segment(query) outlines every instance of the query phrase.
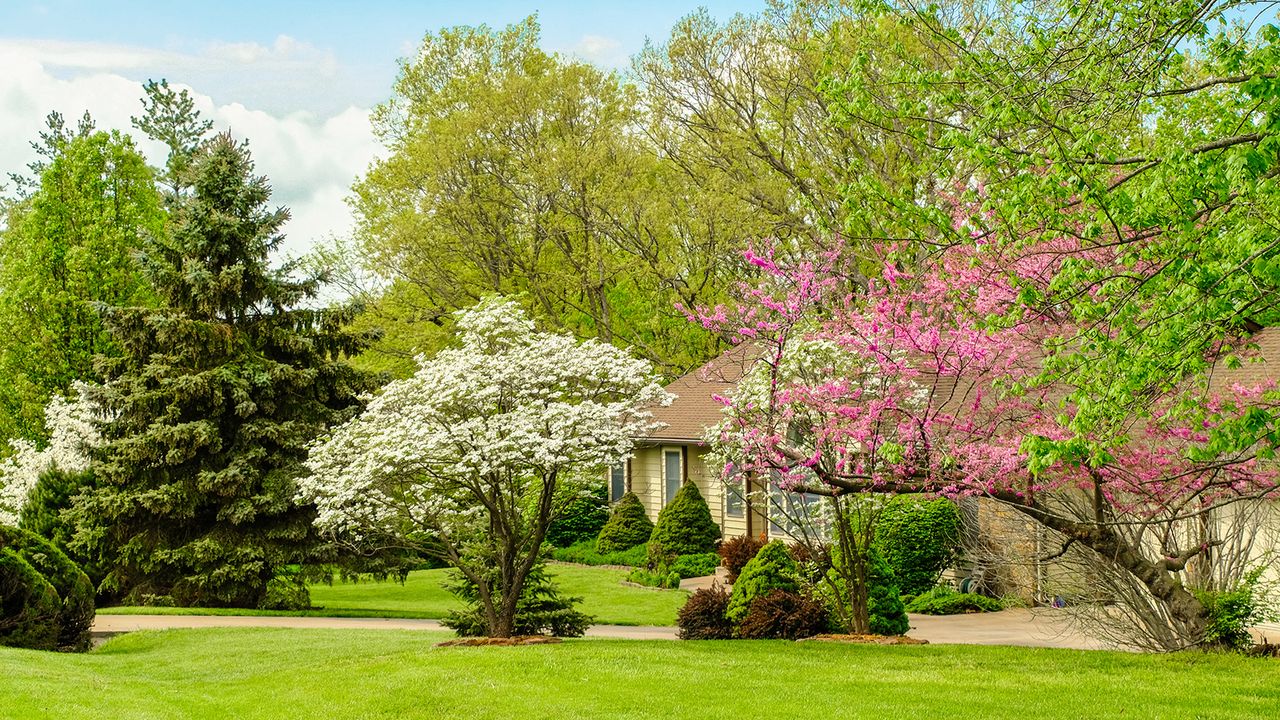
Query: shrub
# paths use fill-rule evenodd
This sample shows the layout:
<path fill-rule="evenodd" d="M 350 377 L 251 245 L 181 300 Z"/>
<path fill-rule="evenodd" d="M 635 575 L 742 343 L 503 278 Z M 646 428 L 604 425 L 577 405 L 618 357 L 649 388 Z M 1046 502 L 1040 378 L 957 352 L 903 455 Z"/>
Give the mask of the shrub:
<path fill-rule="evenodd" d="M 685 640 L 702 640 L 729 639 L 734 636 L 733 625 L 725 617 L 730 598 L 729 592 L 723 587 L 717 584 L 709 588 L 703 588 L 694 592 L 677 614 L 678 638 Z"/>
<path fill-rule="evenodd" d="M 708 506 L 695 483 L 685 482 L 677 494 L 661 511 L 649 542 L 659 544 L 666 553 L 674 556 L 714 552 L 721 535 L 720 529 L 713 519 Z"/>
<path fill-rule="evenodd" d="M 868 556 L 868 610 L 870 630 L 873 634 L 884 635 L 904 635 L 909 629 L 909 621 L 890 567 L 873 547 Z"/>
<path fill-rule="evenodd" d="M 635 567 L 642 566 L 646 563 L 647 549 L 645 545 L 641 544 L 624 551 L 602 554 L 597 551 L 597 543 L 594 538 L 577 543 L 566 548 L 552 548 L 551 557 L 557 561 L 590 565 L 621 565 Z"/>
<path fill-rule="evenodd" d="M 57 628 L 56 648 L 65 651 L 84 651 L 89 648 L 91 627 L 95 616 L 93 585 L 87 575 L 60 550 L 47 540 L 28 531 L 17 528 L 0 526 L 0 548 L 11 550 L 28 563 L 55 591 L 59 608 L 54 621 Z"/>
<path fill-rule="evenodd" d="M 71 508 L 73 499 L 84 490 L 93 487 L 92 473 L 70 473 L 60 470 L 55 466 L 40 475 L 36 484 L 29 494 L 19 516 L 18 526 L 48 540 L 65 553 L 71 556 L 67 549 L 75 528 L 64 518 L 63 511 Z"/>
<path fill-rule="evenodd" d="M 754 599 L 777 589 L 793 592 L 798 592 L 797 568 L 781 541 L 774 540 L 764 546 L 757 554 L 742 570 L 734 584 L 726 617 L 736 625 L 748 613 L 750 604 Z"/>
<path fill-rule="evenodd" d="M 303 610 L 311 607 L 310 597 L 308 587 L 301 573 L 294 572 L 279 575 L 268 582 L 263 600 L 259 603 L 259 609 L 268 610 Z"/>
<path fill-rule="evenodd" d="M 931 615 L 949 615 L 971 613 L 993 612 L 1004 609 L 1003 604 L 998 600 L 971 593 L 960 593 L 947 586 L 938 586 L 910 600 L 904 607 L 907 612 Z"/>
<path fill-rule="evenodd" d="M 1204 644 L 1210 647 L 1233 650 L 1247 650 L 1253 643 L 1248 628 L 1255 624 L 1276 619 L 1274 608 L 1265 600 L 1265 595 L 1256 592 L 1261 574 L 1260 569 L 1249 573 L 1238 586 L 1228 591 L 1192 590 L 1203 606 L 1206 623 Z"/>
<path fill-rule="evenodd" d="M 644 568 L 635 568 L 627 577 L 628 581 L 636 584 L 665 589 L 679 589 L 681 577 L 675 572 L 660 568 L 656 570 L 651 570 Z"/>
<path fill-rule="evenodd" d="M 671 564 L 669 569 L 681 578 L 703 577 L 714 574 L 719 565 L 720 559 L 719 555 L 715 553 L 704 553 L 678 556 Z"/>
<path fill-rule="evenodd" d="M 572 499 L 548 528 L 545 541 L 558 548 L 568 547 L 583 541 L 594 541 L 609 518 L 609 510 L 606 485 L 601 483 L 589 489 L 591 490 Z"/>
<path fill-rule="evenodd" d="M 727 570 L 729 583 L 735 583 L 742 569 L 759 551 L 766 544 L 763 539 L 747 536 L 732 538 L 721 543 L 718 549 L 722 564 Z"/>
<path fill-rule="evenodd" d="M 936 584 L 942 571 L 954 561 L 960 541 L 960 515 L 954 503 L 946 499 L 923 499 L 919 496 L 903 495 L 892 498 L 883 509 L 876 523 L 874 546 L 891 568 L 902 593 L 912 595 L 925 593 Z"/>
<path fill-rule="evenodd" d="M 810 546 L 800 542 L 792 542 L 787 546 L 788 552 L 797 565 L 800 577 L 809 584 L 815 584 L 820 582 L 832 568 L 832 559 L 830 549 L 824 545 Z"/>
<path fill-rule="evenodd" d="M 606 554 L 625 551 L 648 542 L 654 528 L 646 513 L 644 506 L 634 493 L 626 493 L 614 506 L 608 520 L 601 529 L 597 539 L 597 551 L 602 554 Z"/>
<path fill-rule="evenodd" d="M 581 637 L 594 619 L 574 609 L 575 605 L 581 602 L 581 598 L 561 596 L 540 562 L 531 571 L 518 601 L 513 635 L 533 635 L 546 633 L 558 637 Z M 440 624 L 455 630 L 459 636 L 470 637 L 484 636 L 488 630 L 478 598 L 477 586 L 455 570 L 445 588 L 467 603 L 467 608 L 448 612 Z"/>
<path fill-rule="evenodd" d="M 61 611 L 61 602 L 54 587 L 20 555 L 12 549 L 0 547 L 0 646 L 47 650 L 57 649 L 60 632 L 58 618 Z"/>
<path fill-rule="evenodd" d="M 813 636 L 826 631 L 829 626 L 829 614 L 825 605 L 820 601 L 796 592 L 775 589 L 752 600 L 747 613 L 737 627 L 737 636 L 746 639 L 785 639 L 794 640 Z"/>

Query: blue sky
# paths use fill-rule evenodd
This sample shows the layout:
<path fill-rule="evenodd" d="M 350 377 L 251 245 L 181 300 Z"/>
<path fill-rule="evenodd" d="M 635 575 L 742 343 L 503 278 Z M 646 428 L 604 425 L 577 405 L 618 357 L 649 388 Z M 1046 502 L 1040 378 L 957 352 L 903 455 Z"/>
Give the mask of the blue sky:
<path fill-rule="evenodd" d="M 370 110 L 388 97 L 401 58 L 412 53 L 426 32 L 456 25 L 506 26 L 536 12 L 542 27 L 542 47 L 612 67 L 624 67 L 649 37 L 661 43 L 677 20 L 703 5 L 718 19 L 762 9 L 766 0 L 674 0 L 609 2 L 374 0 L 356 3 L 333 0 L 214 0 L 210 2 L 119 0 L 0 0 L 0 179 L 34 159 L 30 146 L 51 109 L 73 118 L 88 110 L 101 128 L 130 129 L 130 116 L 137 114 L 144 80 L 163 78 L 192 92 L 202 113 L 222 129 L 249 140 L 259 170 L 272 180 L 275 201 L 292 208 L 286 247 L 291 254 L 304 252 L 320 239 L 349 235 L 353 221 L 344 200 L 352 183 L 380 153 L 367 121 Z M 140 147 L 156 165 L 163 163 L 163 149 L 139 138 Z"/>

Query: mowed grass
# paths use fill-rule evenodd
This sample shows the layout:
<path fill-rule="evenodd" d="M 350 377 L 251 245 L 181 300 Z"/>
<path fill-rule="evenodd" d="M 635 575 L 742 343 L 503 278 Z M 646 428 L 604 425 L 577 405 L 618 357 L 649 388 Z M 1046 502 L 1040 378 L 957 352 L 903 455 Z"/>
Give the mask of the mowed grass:
<path fill-rule="evenodd" d="M 395 581 L 322 584 L 311 587 L 313 610 L 284 612 L 230 609 L 139 607 L 100 608 L 100 614 L 169 614 L 270 615 L 348 617 L 440 618 L 450 610 L 461 607 L 459 601 L 444 589 L 445 569 L 411 572 L 403 585 Z M 627 572 L 615 569 L 553 564 L 548 568 L 563 594 L 584 598 L 579 610 L 595 617 L 596 623 L 623 625 L 674 625 L 677 611 L 689 596 L 684 591 L 660 590 L 623 585 Z"/>
<path fill-rule="evenodd" d="M 16 719 L 275 718 L 457 718 L 461 719 L 568 718 L 1004 718 L 1044 720 L 1054 718 L 1280 718 L 1280 661 L 1235 656 L 1192 654 L 1161 656 L 1092 651 L 968 646 L 884 647 L 777 641 L 704 642 L 577 640 L 558 645 L 508 648 L 433 648 L 447 634 L 430 632 L 258 629 L 209 629 L 135 633 L 117 637 L 89 655 L 71 655 L 0 649 L 0 716 Z"/>

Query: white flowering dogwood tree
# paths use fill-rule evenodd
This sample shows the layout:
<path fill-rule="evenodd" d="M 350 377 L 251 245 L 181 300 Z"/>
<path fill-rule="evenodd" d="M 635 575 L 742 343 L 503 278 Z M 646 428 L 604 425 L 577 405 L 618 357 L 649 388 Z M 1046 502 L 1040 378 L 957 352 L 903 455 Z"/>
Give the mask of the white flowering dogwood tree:
<path fill-rule="evenodd" d="M 481 619 L 489 636 L 508 637 L 516 628 L 517 606 L 531 572 L 540 566 L 542 544 L 549 524 L 588 481 L 631 454 L 632 438 L 655 426 L 647 408 L 671 402 L 649 363 L 595 339 L 581 342 L 569 336 L 538 331 L 518 304 L 495 296 L 458 315 L 458 343 L 429 359 L 421 359 L 416 375 L 390 383 L 360 415 L 317 442 L 307 463 L 312 474 L 299 484 L 303 499 L 316 504 L 318 525 L 327 532 L 356 537 L 432 537 L 429 548 L 474 585 Z"/>
<path fill-rule="evenodd" d="M 100 443 L 99 425 L 101 412 L 86 399 L 87 384 L 76 382 L 68 397 L 54 395 L 45 408 L 45 424 L 50 436 L 47 444 L 43 449 L 24 439 L 14 439 L 9 442 L 13 453 L 0 463 L 0 525 L 17 525 L 21 511 L 41 475 L 55 467 L 67 473 L 79 473 L 88 470 L 90 462 L 89 451 Z"/>

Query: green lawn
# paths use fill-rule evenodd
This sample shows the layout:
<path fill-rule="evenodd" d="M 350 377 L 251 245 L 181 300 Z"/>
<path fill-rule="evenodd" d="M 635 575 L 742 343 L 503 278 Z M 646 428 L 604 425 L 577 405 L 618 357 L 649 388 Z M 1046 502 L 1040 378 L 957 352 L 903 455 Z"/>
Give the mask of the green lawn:
<path fill-rule="evenodd" d="M 311 587 L 313 610 L 297 612 L 140 607 L 99 608 L 101 614 L 215 614 L 238 615 L 302 615 L 350 617 L 440 618 L 449 610 L 460 606 L 458 601 L 441 587 L 446 570 L 430 570 L 411 573 L 403 585 L 395 581 L 379 582 L 337 583 L 333 585 L 318 585 Z M 596 623 L 626 625 L 673 625 L 678 610 L 687 598 L 687 593 L 626 586 L 621 583 L 627 574 L 625 570 L 552 564 L 548 569 L 565 594 L 584 598 L 580 609 L 596 618 Z"/>
<path fill-rule="evenodd" d="M 1109 652 L 967 646 L 878 647 L 773 641 L 707 642 L 577 640 L 554 646 L 503 648 L 432 648 L 446 634 L 421 632 L 257 629 L 210 629 L 136 633 L 117 637 L 89 655 L 69 655 L 0 649 L 0 716 L 13 719 L 258 718 L 726 718 L 1012 718 L 1018 720 L 1061 718 L 1280 718 L 1280 662 L 1234 656 L 1149 656 Z"/>

